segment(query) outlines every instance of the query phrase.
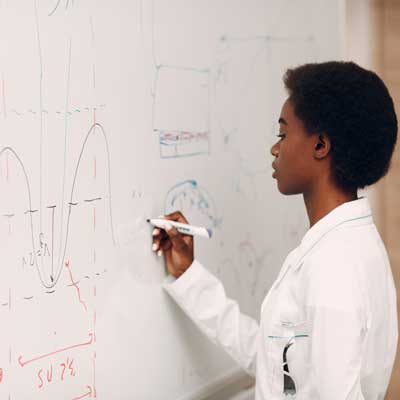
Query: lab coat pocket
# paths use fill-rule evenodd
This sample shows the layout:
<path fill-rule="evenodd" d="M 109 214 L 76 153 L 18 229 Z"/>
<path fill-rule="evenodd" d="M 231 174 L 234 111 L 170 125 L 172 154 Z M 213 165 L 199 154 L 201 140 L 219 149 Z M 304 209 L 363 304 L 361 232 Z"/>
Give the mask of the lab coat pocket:
<path fill-rule="evenodd" d="M 271 327 L 266 339 L 267 340 L 268 366 L 267 370 L 268 372 L 269 385 L 274 395 L 296 395 L 296 399 L 301 399 L 307 394 L 307 384 L 310 368 L 310 337 L 309 326 L 306 320 L 289 321 L 287 320 L 279 320 L 272 323 Z"/>

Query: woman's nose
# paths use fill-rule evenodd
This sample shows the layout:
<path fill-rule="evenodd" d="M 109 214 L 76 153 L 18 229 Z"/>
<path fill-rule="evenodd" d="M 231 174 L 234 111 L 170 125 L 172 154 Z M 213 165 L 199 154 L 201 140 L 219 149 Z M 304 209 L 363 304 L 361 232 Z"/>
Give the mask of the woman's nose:
<path fill-rule="evenodd" d="M 271 155 L 277 157 L 278 153 L 277 143 L 276 143 L 271 147 L 270 151 Z"/>

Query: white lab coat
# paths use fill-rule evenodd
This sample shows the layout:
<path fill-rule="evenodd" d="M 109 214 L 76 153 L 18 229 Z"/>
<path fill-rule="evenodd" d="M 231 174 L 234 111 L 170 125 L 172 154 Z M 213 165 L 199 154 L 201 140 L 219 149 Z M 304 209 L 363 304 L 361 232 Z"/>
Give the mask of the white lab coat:
<path fill-rule="evenodd" d="M 260 323 L 240 312 L 237 302 L 227 297 L 220 281 L 196 260 L 185 273 L 177 279 L 169 275 L 162 285 L 206 336 L 224 349 L 243 369 L 256 378 L 256 400 L 270 400 L 290 398 L 309 400 L 383 400 L 389 381 L 395 357 L 398 336 L 395 286 L 386 250 L 374 223 L 367 197 L 362 197 L 356 200 L 344 203 L 330 212 L 307 231 L 299 246 L 288 255 L 278 276 L 264 300 L 261 308 Z M 293 343 L 286 351 L 288 373 L 295 383 L 297 393 L 293 398 L 284 394 L 283 352 L 290 339 Z"/>

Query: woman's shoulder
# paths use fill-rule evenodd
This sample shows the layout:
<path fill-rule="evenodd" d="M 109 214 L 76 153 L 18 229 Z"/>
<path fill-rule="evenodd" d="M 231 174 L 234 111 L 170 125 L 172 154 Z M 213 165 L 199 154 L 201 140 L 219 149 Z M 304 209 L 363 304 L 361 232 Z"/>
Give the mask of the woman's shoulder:
<path fill-rule="evenodd" d="M 308 253 L 304 255 L 304 260 L 309 264 L 325 265 L 328 269 L 334 264 L 339 271 L 345 268 L 347 272 L 350 265 L 356 266 L 364 262 L 369 259 L 376 258 L 377 254 L 381 254 L 381 239 L 374 224 L 367 224 L 369 225 L 347 226 L 345 225 L 334 229 L 322 237 Z"/>
<path fill-rule="evenodd" d="M 343 228 L 333 231 L 317 244 L 303 259 L 302 272 L 302 277 L 308 301 L 322 303 L 339 308 L 347 309 L 351 305 L 357 307 L 364 303 L 363 294 L 367 290 L 366 283 L 366 272 L 370 270 L 369 266 L 373 267 L 377 273 L 385 270 L 385 259 L 382 255 L 379 244 L 371 230 Z"/>

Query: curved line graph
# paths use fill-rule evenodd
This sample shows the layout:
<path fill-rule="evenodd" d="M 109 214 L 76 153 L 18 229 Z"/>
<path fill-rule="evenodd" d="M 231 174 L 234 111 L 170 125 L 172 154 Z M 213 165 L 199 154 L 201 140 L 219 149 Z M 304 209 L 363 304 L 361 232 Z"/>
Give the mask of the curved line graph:
<path fill-rule="evenodd" d="M 44 281 L 41 275 L 41 272 L 37 265 L 36 251 L 35 247 L 34 238 L 34 231 L 32 214 L 33 212 L 32 207 L 31 192 L 30 188 L 29 179 L 24 165 L 22 161 L 18 155 L 13 148 L 9 147 L 5 147 L 0 150 L 0 157 L 7 156 L 11 153 L 12 156 L 14 156 L 21 168 L 24 175 L 28 197 L 28 205 L 27 212 L 29 215 L 29 220 L 31 232 L 31 236 L 33 255 L 34 264 L 36 265 L 40 280 L 44 285 Z"/>
<path fill-rule="evenodd" d="M 33 261 L 41 283 L 47 289 L 53 288 L 57 283 L 60 277 L 62 270 L 68 244 L 69 228 L 70 219 L 72 211 L 72 206 L 78 203 L 74 203 L 74 192 L 76 187 L 77 179 L 81 161 L 91 136 L 95 134 L 97 127 L 103 138 L 107 157 L 108 185 L 108 209 L 110 218 L 111 234 L 113 245 L 116 243 L 114 231 L 112 214 L 111 183 L 110 153 L 106 133 L 102 125 L 98 123 L 94 123 L 90 128 L 86 135 L 80 151 L 77 163 L 75 168 L 69 203 L 68 205 L 69 209 L 66 224 L 64 243 L 62 249 L 59 253 L 59 257 L 57 262 L 58 266 L 55 277 L 51 277 L 50 282 L 46 282 L 41 269 L 38 264 L 37 255 L 34 237 L 34 226 L 32 214 L 37 210 L 32 210 L 32 202 L 29 178 L 25 167 L 21 159 L 13 148 L 9 147 L 5 147 L 0 150 L 0 157 L 11 154 L 17 161 L 23 173 L 25 180 L 28 199 L 29 228 L 31 231 L 30 237 L 32 244 Z M 52 259 L 51 265 L 52 271 L 54 264 Z M 62 225 L 63 221 L 60 222 Z"/>
<path fill-rule="evenodd" d="M 61 0 L 58 0 L 57 2 L 50 13 L 49 12 L 48 16 L 51 16 L 55 13 L 59 6 L 61 2 Z"/>
<path fill-rule="evenodd" d="M 61 3 L 61 0 L 57 0 L 57 1 L 53 8 L 50 12 L 49 14 L 48 12 L 48 16 L 50 16 L 54 15 L 57 10 L 59 7 Z M 70 0 L 66 0 L 65 9 L 67 10 L 69 6 L 70 2 Z M 73 0 L 72 0 L 72 4 L 73 2 Z"/>
<path fill-rule="evenodd" d="M 99 127 L 103 136 L 107 154 L 108 172 L 108 193 L 109 207 L 112 239 L 114 244 L 116 243 L 115 238 L 113 226 L 112 214 L 111 201 L 111 178 L 110 159 L 110 155 L 108 143 L 106 135 L 103 127 L 98 123 L 94 123 L 87 134 L 83 144 L 81 150 L 76 167 L 74 175 L 69 204 L 68 216 L 66 230 L 66 235 L 63 253 L 60 264 L 60 258 L 58 263 L 60 266 L 57 275 L 56 282 L 58 280 L 62 270 L 63 261 L 64 261 L 66 252 L 69 232 L 69 227 L 70 217 L 72 209 L 72 205 L 74 204 L 73 197 L 78 173 L 81 160 L 85 150 L 88 141 L 91 135 L 95 133 L 95 128 Z"/>

